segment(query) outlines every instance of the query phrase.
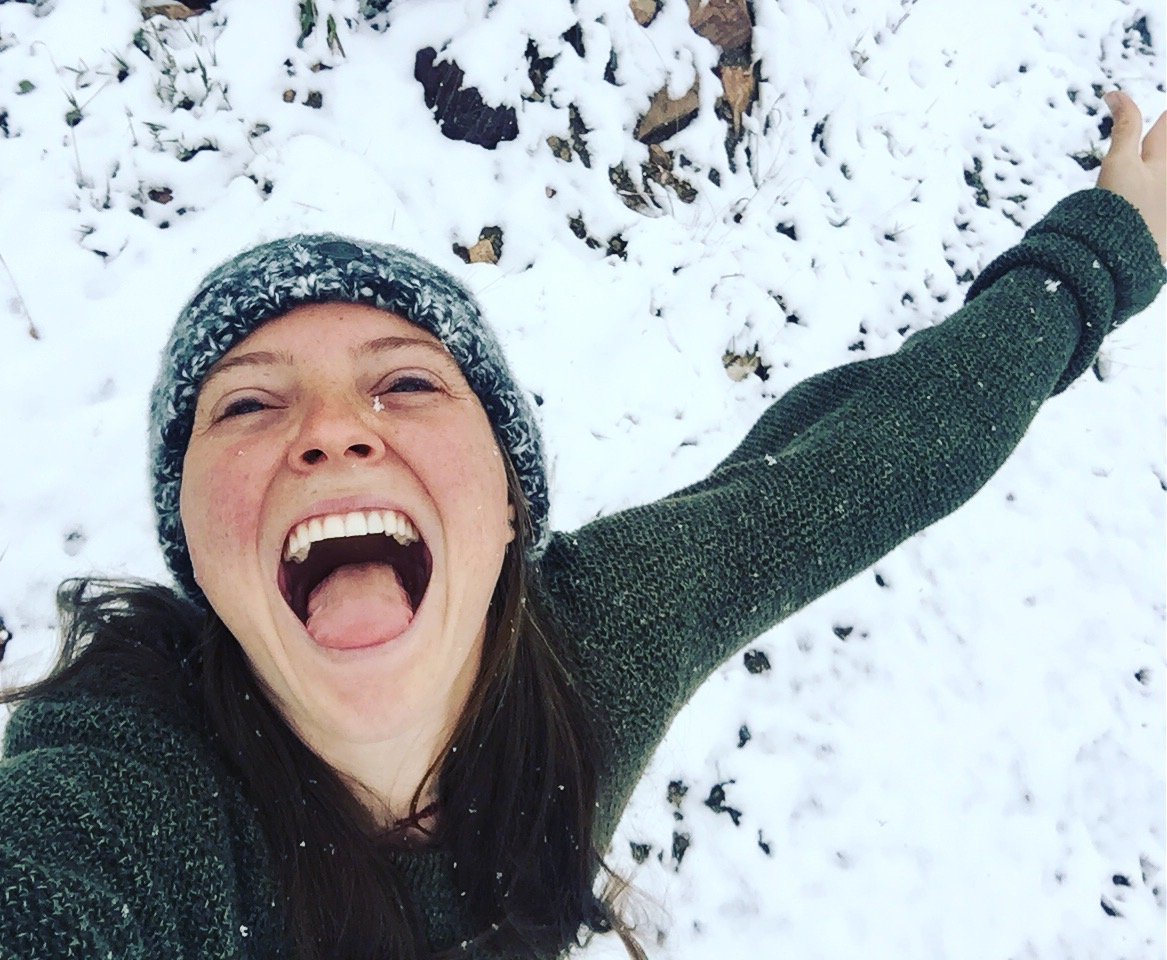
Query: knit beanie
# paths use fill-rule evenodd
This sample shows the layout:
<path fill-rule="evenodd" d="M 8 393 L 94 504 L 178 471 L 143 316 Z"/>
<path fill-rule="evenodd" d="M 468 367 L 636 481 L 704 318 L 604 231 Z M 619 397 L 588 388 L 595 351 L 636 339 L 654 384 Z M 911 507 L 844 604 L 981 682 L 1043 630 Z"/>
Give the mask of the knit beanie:
<path fill-rule="evenodd" d="M 484 408 L 500 447 L 509 455 L 528 503 L 534 534 L 528 556 L 536 560 L 546 548 L 548 503 L 547 482 L 539 432 L 530 406 L 512 376 L 497 340 L 486 324 L 474 299 L 450 274 L 413 253 L 391 245 L 361 241 L 331 234 L 291 236 L 246 250 L 210 273 L 180 314 L 165 350 L 151 397 L 149 450 L 158 535 L 167 565 L 185 594 L 200 605 L 208 605 L 195 580 L 179 512 L 183 461 L 191 435 L 199 387 L 215 363 L 262 324 L 304 304 L 327 302 L 361 303 L 398 314 L 442 341 Z"/>

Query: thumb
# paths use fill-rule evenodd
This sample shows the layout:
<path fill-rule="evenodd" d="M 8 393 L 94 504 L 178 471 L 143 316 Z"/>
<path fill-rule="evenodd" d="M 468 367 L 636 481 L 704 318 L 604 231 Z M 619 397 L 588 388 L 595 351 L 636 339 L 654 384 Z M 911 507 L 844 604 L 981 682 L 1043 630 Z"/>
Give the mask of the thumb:
<path fill-rule="evenodd" d="M 1148 163 L 1157 163 L 1161 165 L 1167 163 L 1167 113 L 1163 113 L 1158 119 L 1144 140 L 1142 150 L 1142 159 Z"/>
<path fill-rule="evenodd" d="M 1111 112 L 1114 121 L 1111 136 L 1110 155 L 1139 156 L 1142 127 L 1142 116 L 1137 105 L 1130 96 L 1120 91 L 1113 91 L 1105 94 L 1104 99 Z"/>

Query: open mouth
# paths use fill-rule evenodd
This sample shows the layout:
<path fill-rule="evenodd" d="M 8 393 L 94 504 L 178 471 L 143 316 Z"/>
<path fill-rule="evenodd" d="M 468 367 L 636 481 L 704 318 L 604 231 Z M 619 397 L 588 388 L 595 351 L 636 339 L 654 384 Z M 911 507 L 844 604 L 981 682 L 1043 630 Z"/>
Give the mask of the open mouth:
<path fill-rule="evenodd" d="M 416 612 L 425 594 L 432 572 L 432 557 L 416 528 L 408 518 L 396 511 L 377 510 L 316 517 L 298 524 L 288 535 L 279 567 L 279 590 L 301 623 L 308 624 L 310 599 L 316 589 L 344 567 L 350 566 L 354 569 L 369 564 L 382 564 L 391 567 L 407 597 L 412 612 Z"/>

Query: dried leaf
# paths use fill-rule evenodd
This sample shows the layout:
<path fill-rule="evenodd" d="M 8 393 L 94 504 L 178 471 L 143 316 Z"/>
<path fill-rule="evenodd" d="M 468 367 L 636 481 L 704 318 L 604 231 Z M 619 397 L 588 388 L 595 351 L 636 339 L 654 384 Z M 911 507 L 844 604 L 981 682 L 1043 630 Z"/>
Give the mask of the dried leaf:
<path fill-rule="evenodd" d="M 164 3 L 142 7 L 142 14 L 144 19 L 148 19 L 154 16 L 159 15 L 174 20 L 184 20 L 194 16 L 203 11 L 193 9 L 182 3 Z"/>
<path fill-rule="evenodd" d="M 724 51 L 737 49 L 751 44 L 753 26 L 746 0 L 689 0 L 691 25 L 696 32 Z"/>
<path fill-rule="evenodd" d="M 468 258 L 470 263 L 484 263 L 497 264 L 498 257 L 495 251 L 494 245 L 489 238 L 483 237 L 468 249 Z"/>
<path fill-rule="evenodd" d="M 748 111 L 755 97 L 756 87 L 754 73 L 752 67 L 736 66 L 723 66 L 721 70 L 721 81 L 723 86 L 725 99 L 732 112 L 734 132 L 740 132 L 742 116 Z"/>
<path fill-rule="evenodd" d="M 696 115 L 699 107 L 699 81 L 695 79 L 693 85 L 681 98 L 674 100 L 669 97 L 667 86 L 658 91 L 653 97 L 648 110 L 636 126 L 635 137 L 643 143 L 658 143 L 670 137 L 689 124 Z"/>
<path fill-rule="evenodd" d="M 723 364 L 727 374 L 732 380 L 739 382 L 745 379 L 757 370 L 759 363 L 758 355 L 741 355 L 728 352 L 723 355 Z"/>
<path fill-rule="evenodd" d="M 660 8 L 660 0 L 630 0 L 630 6 L 632 14 L 640 26 L 648 26 L 655 18 Z"/>

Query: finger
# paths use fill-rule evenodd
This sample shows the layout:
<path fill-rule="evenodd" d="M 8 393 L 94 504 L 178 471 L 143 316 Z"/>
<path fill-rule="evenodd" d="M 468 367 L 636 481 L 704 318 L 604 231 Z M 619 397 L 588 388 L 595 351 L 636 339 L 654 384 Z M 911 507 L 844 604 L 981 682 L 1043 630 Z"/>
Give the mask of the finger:
<path fill-rule="evenodd" d="M 1109 155 L 1118 156 L 1138 156 L 1139 152 L 1142 128 L 1142 118 L 1138 106 L 1130 96 L 1120 91 L 1112 91 L 1104 96 L 1113 118 L 1113 125 Z"/>
<path fill-rule="evenodd" d="M 1167 164 L 1167 112 L 1164 112 L 1158 119 L 1143 141 L 1142 152 L 1142 159 L 1148 163 L 1157 163 L 1161 165 Z"/>

